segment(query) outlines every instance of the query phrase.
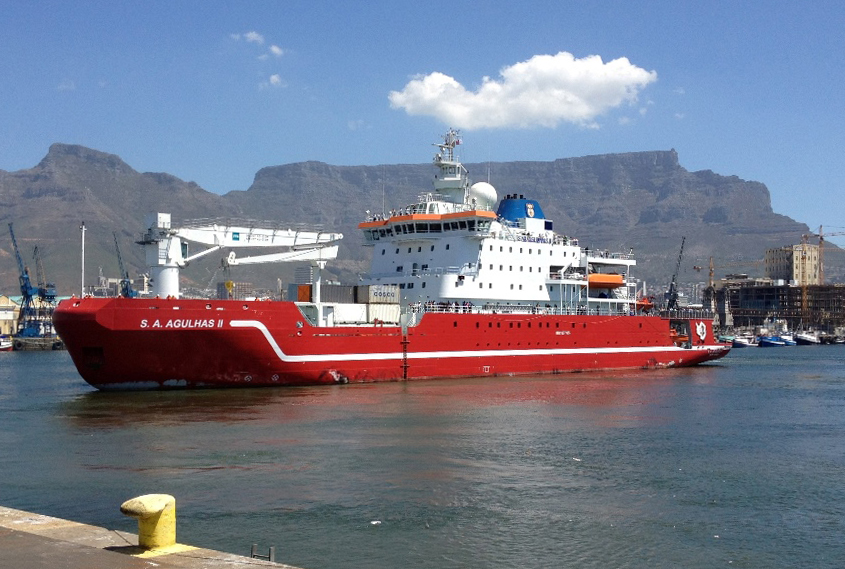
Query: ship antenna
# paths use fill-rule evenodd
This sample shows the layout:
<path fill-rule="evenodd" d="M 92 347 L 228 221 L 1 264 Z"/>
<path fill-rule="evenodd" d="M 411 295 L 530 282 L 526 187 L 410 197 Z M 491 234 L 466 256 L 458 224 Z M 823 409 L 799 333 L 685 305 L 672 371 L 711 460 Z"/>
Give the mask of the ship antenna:
<path fill-rule="evenodd" d="M 444 156 L 438 156 L 439 161 L 445 158 L 446 161 L 454 161 L 454 150 L 456 146 L 461 144 L 462 141 L 460 136 L 460 132 L 450 127 L 444 137 L 444 142 L 436 145 L 440 149 Z"/>

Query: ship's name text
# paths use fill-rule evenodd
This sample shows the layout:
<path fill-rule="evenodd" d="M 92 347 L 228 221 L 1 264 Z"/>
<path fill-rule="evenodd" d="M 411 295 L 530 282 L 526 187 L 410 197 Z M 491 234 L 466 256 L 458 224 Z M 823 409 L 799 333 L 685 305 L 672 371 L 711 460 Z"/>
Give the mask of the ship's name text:
<path fill-rule="evenodd" d="M 140 323 L 140 328 L 170 328 L 191 329 L 214 328 L 223 328 L 223 320 L 205 319 L 170 319 L 164 322 L 157 319 L 151 322 L 146 319 L 142 319 Z"/>

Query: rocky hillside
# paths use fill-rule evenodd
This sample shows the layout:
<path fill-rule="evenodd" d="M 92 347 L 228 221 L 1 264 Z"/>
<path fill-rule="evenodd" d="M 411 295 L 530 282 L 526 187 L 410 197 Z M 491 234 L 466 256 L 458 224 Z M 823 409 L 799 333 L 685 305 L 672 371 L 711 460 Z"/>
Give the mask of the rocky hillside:
<path fill-rule="evenodd" d="M 144 270 L 141 251 L 133 242 L 143 230 L 143 215 L 153 211 L 172 212 L 174 221 L 212 217 L 267 219 L 294 224 L 319 225 L 345 235 L 339 259 L 328 268 L 342 282 L 354 282 L 367 267 L 370 249 L 362 247 L 357 225 L 367 210 L 378 211 L 403 206 L 431 188 L 433 165 L 333 166 L 314 161 L 260 169 L 250 189 L 220 196 L 165 173 L 138 173 L 117 156 L 74 145 L 54 144 L 41 162 L 31 169 L 0 173 L 0 267 L 0 292 L 17 294 L 17 272 L 6 224 L 11 221 L 27 263 L 36 244 L 41 248 L 47 275 L 65 295 L 79 290 L 80 221 L 86 223 L 86 268 L 89 284 L 95 282 L 98 266 L 106 276 L 118 276 L 112 232 L 117 231 L 124 257 L 133 275 Z M 561 159 L 551 162 L 516 162 L 467 165 L 474 180 L 490 180 L 501 195 L 515 193 L 539 200 L 559 232 L 579 237 L 583 245 L 614 250 L 633 248 L 639 260 L 637 275 L 658 286 L 667 283 L 675 266 L 682 235 L 687 237 L 681 281 L 706 281 L 706 271 L 694 272 L 693 265 L 706 266 L 711 254 L 719 265 L 762 258 L 766 248 L 799 242 L 808 227 L 773 211 L 766 185 L 708 171 L 689 172 L 680 165 L 676 151 L 655 151 Z M 276 276 L 290 277 L 290 269 L 268 267 L 240 268 L 232 277 L 275 289 Z M 218 265 L 210 259 L 193 266 L 185 275 L 200 287 L 208 285 Z M 842 271 L 828 262 L 828 278 Z M 729 270 L 754 272 L 754 266 Z"/>

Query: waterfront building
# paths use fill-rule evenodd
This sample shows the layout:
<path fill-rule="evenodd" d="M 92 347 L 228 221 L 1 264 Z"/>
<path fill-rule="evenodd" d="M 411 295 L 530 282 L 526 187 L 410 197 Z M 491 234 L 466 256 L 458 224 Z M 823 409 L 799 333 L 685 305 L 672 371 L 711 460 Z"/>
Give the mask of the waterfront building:
<path fill-rule="evenodd" d="M 799 286 L 817 285 L 821 284 L 820 277 L 820 269 L 819 246 L 807 243 L 802 243 L 779 248 L 768 249 L 765 254 L 765 265 L 766 277 L 775 281 L 782 280 L 787 283 Z"/>

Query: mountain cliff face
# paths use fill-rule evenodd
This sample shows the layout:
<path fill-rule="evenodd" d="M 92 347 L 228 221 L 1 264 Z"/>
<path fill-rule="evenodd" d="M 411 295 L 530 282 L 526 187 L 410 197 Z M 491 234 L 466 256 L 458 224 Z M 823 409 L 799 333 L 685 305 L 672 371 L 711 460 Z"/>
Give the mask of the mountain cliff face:
<path fill-rule="evenodd" d="M 431 189 L 433 165 L 332 166 L 317 161 L 261 168 L 249 189 L 218 196 L 166 173 L 137 173 L 117 156 L 74 145 L 54 144 L 36 167 L 15 172 L 0 171 L 1 234 L 7 234 L 5 224 L 12 221 L 26 262 L 37 243 L 44 256 L 45 270 L 63 295 L 80 290 L 80 222 L 86 222 L 86 283 L 94 283 L 98 266 L 106 276 L 118 276 L 112 232 L 117 231 L 123 255 L 133 275 L 144 270 L 141 249 L 132 243 L 142 231 L 144 214 L 155 211 L 172 212 L 174 222 L 205 217 L 233 217 L 274 220 L 280 223 L 315 225 L 345 234 L 338 260 L 327 269 L 343 282 L 355 282 L 358 274 L 367 270 L 370 249 L 363 247 L 357 226 L 368 210 L 375 212 L 404 206 Z M 579 238 L 582 245 L 613 250 L 633 248 L 638 259 L 637 275 L 655 285 L 667 284 L 674 270 L 682 235 L 687 238 L 680 277 L 682 281 L 703 281 L 708 275 L 691 270 L 693 265 L 706 266 L 711 255 L 720 263 L 762 259 L 765 249 L 799 242 L 808 227 L 773 212 L 766 185 L 708 171 L 690 172 L 682 167 L 674 150 L 567 158 L 548 162 L 516 162 L 466 165 L 473 180 L 490 180 L 501 196 L 515 193 L 539 200 L 558 232 Z M 0 238 L 0 292 L 17 294 L 17 271 L 9 238 Z M 276 275 L 289 276 L 293 270 L 267 266 L 249 269 L 230 277 L 274 288 Z M 204 288 L 216 269 L 214 261 L 204 261 L 202 266 L 192 267 L 185 275 Z M 836 274 L 836 267 L 828 266 L 828 276 Z"/>

